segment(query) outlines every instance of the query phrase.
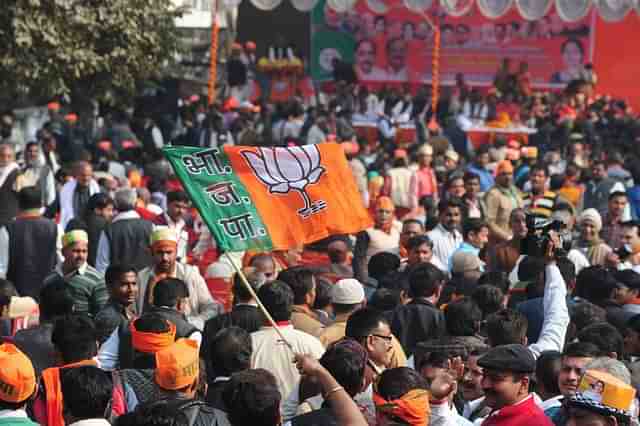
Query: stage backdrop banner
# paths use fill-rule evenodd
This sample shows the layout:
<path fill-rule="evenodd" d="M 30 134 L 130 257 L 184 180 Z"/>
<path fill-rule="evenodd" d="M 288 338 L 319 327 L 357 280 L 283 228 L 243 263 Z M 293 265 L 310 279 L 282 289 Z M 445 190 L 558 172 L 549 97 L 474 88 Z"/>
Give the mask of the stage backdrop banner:
<path fill-rule="evenodd" d="M 451 16 L 442 9 L 439 2 L 434 1 L 426 12 L 431 20 L 440 27 L 442 40 L 440 66 L 441 80 L 444 84 L 452 84 L 456 73 L 463 73 L 468 83 L 481 86 L 490 85 L 503 58 L 511 58 L 513 72 L 522 60 L 528 63 L 532 86 L 540 88 L 559 88 L 578 75 L 582 65 L 593 60 L 595 41 L 595 11 L 575 22 L 563 22 L 553 8 L 548 15 L 538 21 L 525 21 L 515 7 L 499 19 L 489 20 L 475 6 L 471 7 L 460 17 Z M 407 9 L 402 0 L 358 0 L 353 10 L 339 14 L 326 5 L 326 0 L 320 0 L 313 11 L 311 32 L 312 48 L 312 74 L 314 79 L 323 81 L 332 79 L 332 64 L 334 57 L 355 64 L 360 81 L 372 83 L 431 82 L 433 32 L 423 16 Z"/>

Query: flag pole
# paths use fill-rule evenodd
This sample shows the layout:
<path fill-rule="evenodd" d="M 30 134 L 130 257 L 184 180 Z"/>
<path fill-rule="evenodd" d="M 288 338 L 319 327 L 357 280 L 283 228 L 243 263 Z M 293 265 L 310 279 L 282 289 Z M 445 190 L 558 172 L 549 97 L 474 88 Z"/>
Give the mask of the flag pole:
<path fill-rule="evenodd" d="M 215 88 L 217 79 L 217 68 L 218 44 L 218 39 L 219 27 L 217 21 L 217 14 L 218 2 L 213 0 L 211 7 L 212 20 L 211 31 L 210 60 L 210 65 L 208 83 L 208 92 L 207 105 L 211 106 L 214 102 L 216 97 L 216 92 Z"/>
<path fill-rule="evenodd" d="M 251 295 L 255 300 L 259 308 L 267 320 L 274 329 L 279 336 L 289 349 L 295 354 L 293 347 L 290 342 L 286 339 L 267 309 L 266 309 L 249 283 L 246 277 L 241 269 L 236 263 L 232 257 L 225 250 L 224 254 L 227 259 L 232 265 L 236 272 L 240 277 L 241 281 Z"/>

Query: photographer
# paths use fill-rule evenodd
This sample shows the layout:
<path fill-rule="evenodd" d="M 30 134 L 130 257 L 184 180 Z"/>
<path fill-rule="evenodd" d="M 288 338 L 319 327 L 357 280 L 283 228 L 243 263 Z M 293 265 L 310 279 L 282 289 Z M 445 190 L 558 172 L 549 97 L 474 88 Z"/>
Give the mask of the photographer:
<path fill-rule="evenodd" d="M 530 230 L 526 238 L 522 240 L 521 249 L 522 253 L 532 258 L 531 260 L 534 264 L 537 257 L 544 266 L 544 293 L 542 298 L 543 312 L 542 326 L 536 343 L 529 345 L 529 348 L 536 358 L 542 351 L 553 350 L 562 351 L 565 339 L 566 329 L 570 320 L 566 303 L 567 289 L 564 279 L 557 265 L 558 258 L 565 253 L 566 245 L 568 237 L 566 233 L 561 237 L 558 231 L 550 229 L 554 225 L 547 220 L 542 222 L 536 221 L 536 217 L 530 215 L 527 219 L 527 225 Z M 527 344 L 527 327 L 524 327 L 520 336 L 510 343 L 516 343 Z M 508 320 L 502 319 L 502 327 L 509 327 Z"/>
<path fill-rule="evenodd" d="M 549 242 L 544 253 L 545 269 L 545 283 L 543 299 L 544 313 L 544 318 L 541 332 L 537 342 L 528 346 L 528 348 L 533 354 L 537 358 L 542 352 L 550 350 L 562 351 L 564 345 L 567 327 L 570 321 L 566 300 L 567 292 L 567 288 L 561 273 L 556 263 L 556 259 L 557 249 L 562 247 L 560 237 L 556 231 L 548 231 Z"/>

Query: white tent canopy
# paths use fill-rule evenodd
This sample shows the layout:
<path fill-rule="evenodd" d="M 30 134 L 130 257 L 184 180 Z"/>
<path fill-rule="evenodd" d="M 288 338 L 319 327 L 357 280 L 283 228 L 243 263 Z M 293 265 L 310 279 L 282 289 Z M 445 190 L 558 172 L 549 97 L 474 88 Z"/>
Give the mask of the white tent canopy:
<path fill-rule="evenodd" d="M 581 19 L 585 16 L 594 8 L 605 21 L 616 22 L 625 18 L 629 12 L 634 9 L 640 14 L 640 0 L 439 0 L 441 5 L 446 12 L 453 16 L 461 16 L 468 12 L 476 3 L 480 12 L 489 19 L 497 19 L 515 8 L 525 20 L 537 20 L 546 15 L 554 4 L 559 16 L 567 22 L 573 22 Z M 327 0 L 328 6 L 340 13 L 346 12 L 354 7 L 358 0 Z M 436 0 L 405 0 L 405 4 L 412 10 L 427 10 Z M 271 10 L 279 6 L 282 0 L 250 0 L 253 5 L 262 10 Z M 295 8 L 303 12 L 312 10 L 319 0 L 289 0 Z M 384 14 L 390 9 L 384 5 L 384 0 L 368 1 L 369 4 L 374 3 L 376 13 Z"/>

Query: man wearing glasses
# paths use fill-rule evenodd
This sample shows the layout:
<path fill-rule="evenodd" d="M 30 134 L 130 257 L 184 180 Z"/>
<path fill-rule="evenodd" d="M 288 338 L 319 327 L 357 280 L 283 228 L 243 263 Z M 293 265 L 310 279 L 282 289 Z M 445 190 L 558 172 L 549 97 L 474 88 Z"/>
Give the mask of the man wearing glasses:
<path fill-rule="evenodd" d="M 347 320 L 345 332 L 346 337 L 352 338 L 359 341 L 368 353 L 370 366 L 374 375 L 377 375 L 390 366 L 393 355 L 393 337 L 390 326 L 383 313 L 370 308 L 363 308 L 353 313 Z"/>

